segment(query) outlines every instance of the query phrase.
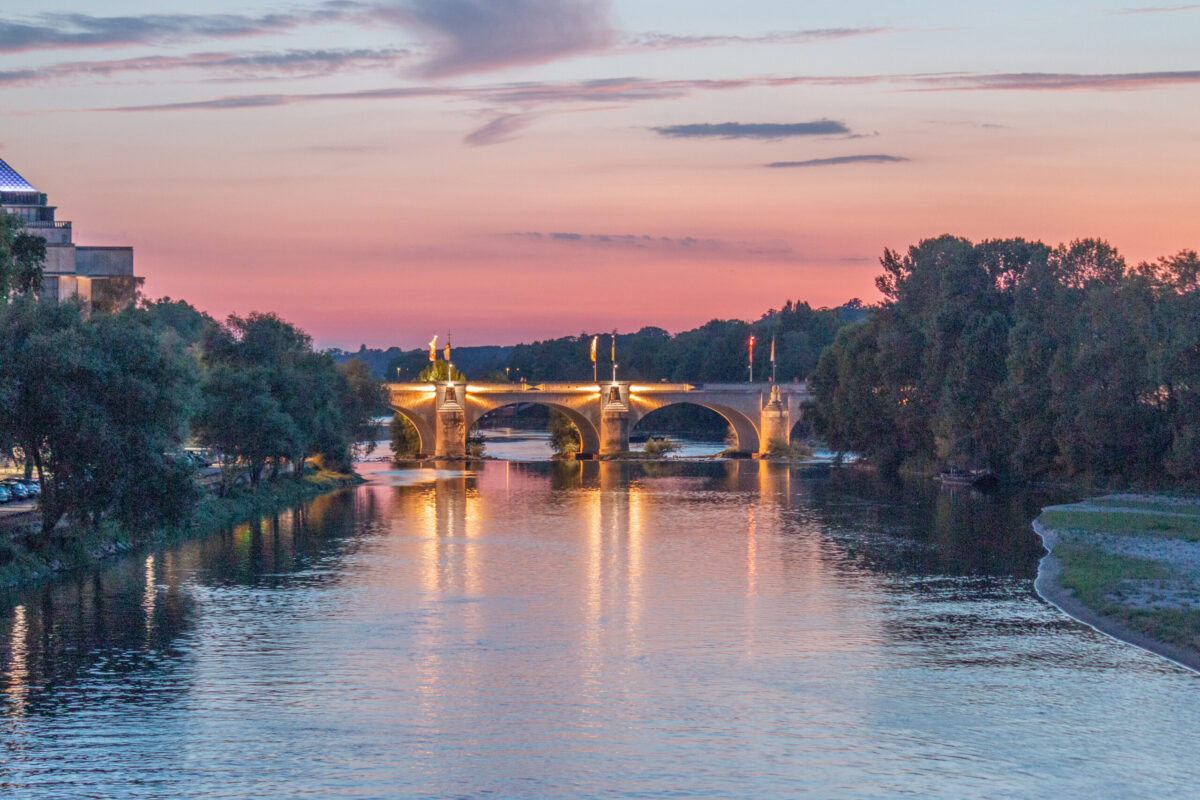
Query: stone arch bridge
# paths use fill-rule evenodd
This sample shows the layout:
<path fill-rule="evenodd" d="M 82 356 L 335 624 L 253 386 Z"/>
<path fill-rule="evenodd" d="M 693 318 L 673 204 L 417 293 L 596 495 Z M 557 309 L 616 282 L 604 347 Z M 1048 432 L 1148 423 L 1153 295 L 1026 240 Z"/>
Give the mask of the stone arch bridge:
<path fill-rule="evenodd" d="M 682 384 L 622 382 L 516 384 L 448 381 L 440 382 L 388 384 L 391 408 L 411 421 L 421 437 L 421 452 L 439 457 L 459 457 L 465 455 L 467 434 L 482 416 L 501 407 L 521 403 L 533 403 L 557 409 L 571 419 L 581 434 L 583 454 L 602 455 L 629 450 L 629 430 L 649 413 L 674 404 L 691 403 L 715 411 L 729 422 L 737 437 L 736 450 L 749 454 L 766 452 L 772 440 L 789 443 L 793 421 L 801 418 L 801 405 L 810 398 L 806 384 Z"/>

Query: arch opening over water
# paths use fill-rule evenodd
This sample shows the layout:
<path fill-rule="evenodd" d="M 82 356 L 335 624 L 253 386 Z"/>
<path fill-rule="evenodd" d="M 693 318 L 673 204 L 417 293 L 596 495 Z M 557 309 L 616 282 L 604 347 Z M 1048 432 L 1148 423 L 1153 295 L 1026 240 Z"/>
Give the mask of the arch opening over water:
<path fill-rule="evenodd" d="M 469 417 L 468 431 L 473 432 L 477 429 L 479 422 L 506 408 L 527 404 L 558 411 L 568 418 L 578 431 L 581 439 L 581 452 L 594 454 L 600 451 L 600 435 L 594 424 L 584 415 L 578 411 L 562 404 L 537 398 L 523 398 L 519 401 L 489 404 L 486 409 Z"/>
<path fill-rule="evenodd" d="M 677 402 L 655 409 L 640 417 L 630 430 L 630 437 L 633 442 L 652 435 L 661 435 L 673 440 L 687 439 L 698 443 L 696 447 L 689 447 L 689 455 L 714 455 L 736 445 L 736 432 L 730 421 L 722 414 L 701 404 L 689 402 Z M 712 448 L 704 448 L 700 443 L 712 443 Z"/>
<path fill-rule="evenodd" d="M 743 412 L 730 406 L 711 402 L 705 402 L 698 400 L 672 400 L 664 402 L 656 402 L 642 403 L 642 410 L 634 424 L 634 429 L 641 420 L 657 411 L 679 405 L 695 405 L 722 416 L 733 430 L 735 442 L 732 446 L 737 451 L 749 453 L 757 452 L 759 448 L 759 435 L 757 425 Z"/>

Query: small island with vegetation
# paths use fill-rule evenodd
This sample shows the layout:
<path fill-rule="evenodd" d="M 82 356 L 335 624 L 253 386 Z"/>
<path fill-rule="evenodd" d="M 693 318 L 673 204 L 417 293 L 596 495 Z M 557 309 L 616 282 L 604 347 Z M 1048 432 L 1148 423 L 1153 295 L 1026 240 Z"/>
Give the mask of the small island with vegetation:
<path fill-rule="evenodd" d="M 1039 594 L 1069 614 L 1103 631 L 1200 671 L 1200 499 L 1141 494 L 1113 494 L 1073 504 L 1047 507 L 1033 524 L 1050 554 L 1041 562 L 1036 585 Z"/>

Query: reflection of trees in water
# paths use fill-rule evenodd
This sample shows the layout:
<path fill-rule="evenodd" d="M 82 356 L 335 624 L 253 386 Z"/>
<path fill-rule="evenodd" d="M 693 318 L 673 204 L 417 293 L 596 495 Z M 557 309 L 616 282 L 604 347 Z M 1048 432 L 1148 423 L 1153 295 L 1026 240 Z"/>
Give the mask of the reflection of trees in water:
<path fill-rule="evenodd" d="M 1044 494 L 1027 491 L 985 494 L 974 491 L 949 491 L 928 480 L 889 481 L 867 470 L 822 468 L 804 471 L 802 478 L 795 482 L 797 521 L 818 526 L 824 536 L 836 542 L 844 560 L 879 573 L 910 575 L 1034 577 L 1042 550 L 1029 525 L 1040 507 L 1050 501 Z"/>
<path fill-rule="evenodd" d="M 318 585 L 339 580 L 341 575 L 337 569 L 315 567 L 330 567 L 368 545 L 368 539 L 355 536 L 360 521 L 374 519 L 378 499 L 374 493 L 349 490 L 319 496 L 307 505 L 285 513 L 267 517 L 259 517 L 226 532 L 190 543 L 180 550 L 188 568 L 213 577 L 223 585 L 237 585 L 267 588 L 286 588 L 297 584 Z"/>
<path fill-rule="evenodd" d="M 72 575 L 10 598 L 0 613 L 0 715 L 46 713 L 79 700 L 80 687 L 92 686 L 108 703 L 171 704 L 181 699 L 178 693 L 146 693 L 145 684 L 159 681 L 187 663 L 178 643 L 196 623 L 196 603 L 188 582 L 204 587 L 238 586 L 277 589 L 337 583 L 345 573 L 335 565 L 372 544 L 370 537 L 355 536 L 362 521 L 378 518 L 376 493 L 346 491 L 320 496 L 306 506 L 282 514 L 260 518 L 227 531 L 148 556 L 144 554 L 114 559 L 92 573 Z"/>
<path fill-rule="evenodd" d="M 17 607 L 7 609 L 0 620 L 0 678 L 5 692 L 0 697 L 1 713 L 24 715 L 56 712 L 57 708 L 78 703 L 80 690 L 90 684 L 111 704 L 136 703 L 140 705 L 175 702 L 177 698 L 144 692 L 143 678 L 177 669 L 180 654 L 173 645 L 192 625 L 194 604 L 190 596 L 174 584 L 161 587 L 166 567 L 160 558 L 142 556 L 121 559 L 99 572 L 71 577 L 23 594 Z"/>

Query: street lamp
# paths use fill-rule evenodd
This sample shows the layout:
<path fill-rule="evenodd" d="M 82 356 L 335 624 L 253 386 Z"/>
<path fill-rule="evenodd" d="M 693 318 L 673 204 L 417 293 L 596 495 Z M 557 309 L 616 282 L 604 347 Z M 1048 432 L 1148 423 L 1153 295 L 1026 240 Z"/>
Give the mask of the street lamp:
<path fill-rule="evenodd" d="M 749 361 L 748 365 L 749 371 L 749 382 L 753 384 L 753 357 L 755 338 L 752 334 L 749 339 Z"/>

